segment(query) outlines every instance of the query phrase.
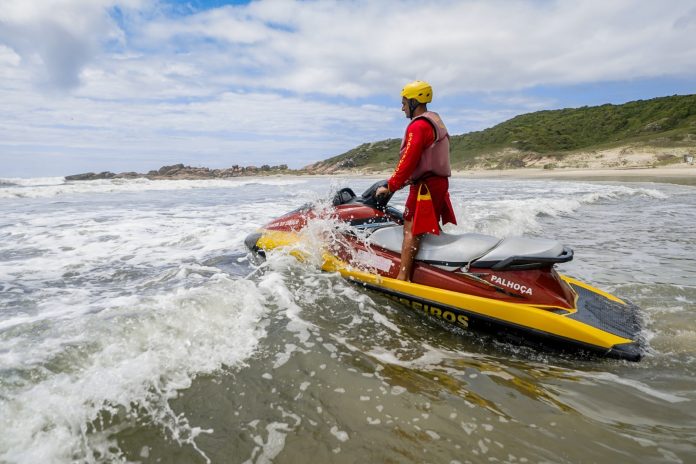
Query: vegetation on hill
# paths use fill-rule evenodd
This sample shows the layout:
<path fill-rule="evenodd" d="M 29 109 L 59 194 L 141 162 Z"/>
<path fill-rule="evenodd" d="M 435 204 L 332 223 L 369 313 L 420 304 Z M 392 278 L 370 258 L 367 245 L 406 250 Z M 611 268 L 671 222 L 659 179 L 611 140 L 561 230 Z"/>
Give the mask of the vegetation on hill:
<path fill-rule="evenodd" d="M 685 95 L 635 101 L 620 105 L 607 104 L 594 107 L 542 111 L 520 115 L 488 129 L 451 137 L 451 164 L 457 168 L 481 167 L 494 168 L 525 167 L 530 161 L 550 158 L 558 159 L 578 151 L 589 151 L 621 146 L 680 147 L 696 147 L 696 95 Z M 394 166 L 398 158 L 400 141 L 396 138 L 361 145 L 345 153 L 310 166 L 307 170 L 319 172 L 330 172 L 341 169 L 388 169 Z"/>

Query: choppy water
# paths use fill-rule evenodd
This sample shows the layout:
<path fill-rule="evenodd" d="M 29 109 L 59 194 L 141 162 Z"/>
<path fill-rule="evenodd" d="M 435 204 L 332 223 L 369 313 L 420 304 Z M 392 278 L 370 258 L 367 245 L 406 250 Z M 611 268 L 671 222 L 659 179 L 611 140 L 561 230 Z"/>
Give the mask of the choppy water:
<path fill-rule="evenodd" d="M 0 179 L 0 462 L 212 462 L 216 463 L 395 462 L 694 462 L 696 458 L 696 207 L 696 188 L 665 184 L 453 179 L 451 191 L 461 224 L 455 230 L 503 235 L 526 234 L 555 237 L 574 248 L 576 259 L 560 270 L 632 300 L 643 308 L 651 351 L 641 363 L 575 358 L 515 347 L 478 334 L 446 332 L 437 322 L 399 308 L 397 304 L 281 254 L 273 255 L 257 273 L 246 257 L 243 237 L 271 219 L 304 203 L 326 197 L 334 187 L 351 186 L 358 192 L 373 182 L 363 178 L 335 180 L 285 177 L 221 181 L 161 181 L 131 180 L 64 183 L 59 179 Z"/>

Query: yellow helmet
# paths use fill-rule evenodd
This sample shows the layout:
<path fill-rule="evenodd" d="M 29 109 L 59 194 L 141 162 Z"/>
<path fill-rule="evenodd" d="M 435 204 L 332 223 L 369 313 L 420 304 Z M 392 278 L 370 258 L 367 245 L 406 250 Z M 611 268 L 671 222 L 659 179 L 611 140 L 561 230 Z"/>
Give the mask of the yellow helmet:
<path fill-rule="evenodd" d="M 423 81 L 416 80 L 408 84 L 402 89 L 401 96 L 408 99 L 414 99 L 420 103 L 428 103 L 432 101 L 432 93 L 433 95 L 432 87 L 427 82 Z"/>

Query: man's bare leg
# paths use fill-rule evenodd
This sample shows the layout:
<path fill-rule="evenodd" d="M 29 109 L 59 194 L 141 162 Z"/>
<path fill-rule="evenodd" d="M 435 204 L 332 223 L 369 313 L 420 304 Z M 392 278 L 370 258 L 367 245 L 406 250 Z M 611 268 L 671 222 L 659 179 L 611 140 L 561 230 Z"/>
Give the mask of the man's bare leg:
<path fill-rule="evenodd" d="M 419 249 L 421 235 L 415 236 L 412 233 L 412 221 L 404 221 L 404 236 L 401 254 L 401 265 L 397 279 L 410 282 L 412 269 L 415 257 Z"/>

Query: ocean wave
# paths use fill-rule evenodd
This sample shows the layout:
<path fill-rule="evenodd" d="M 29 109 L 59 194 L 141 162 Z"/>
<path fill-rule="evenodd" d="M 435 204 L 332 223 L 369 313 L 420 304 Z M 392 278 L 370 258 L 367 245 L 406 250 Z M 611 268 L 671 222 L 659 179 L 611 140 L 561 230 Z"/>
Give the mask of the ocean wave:
<path fill-rule="evenodd" d="M 0 427 L 10 432 L 0 435 L 0 462 L 117 462 L 136 459 L 142 433 L 161 431 L 167 444 L 163 460 L 192 448 L 216 461 L 223 459 L 202 435 L 207 433 L 188 411 L 206 411 L 198 402 L 202 389 L 189 388 L 196 377 L 211 375 L 220 389 L 261 395 L 255 407 L 238 398 L 245 411 L 232 421 L 254 462 L 275 456 L 282 448 L 300 425 L 312 424 L 316 401 L 327 405 L 324 389 L 356 395 L 345 404 L 372 397 L 385 424 L 395 413 L 404 418 L 403 401 L 418 401 L 413 411 L 422 418 L 421 402 L 432 401 L 446 384 L 464 391 L 462 411 L 477 394 L 484 400 L 473 412 L 497 411 L 496 398 L 513 398 L 513 403 L 500 403 L 500 418 L 516 424 L 531 400 L 541 407 L 559 405 L 575 419 L 616 427 L 615 414 L 626 411 L 611 402 L 623 398 L 659 408 L 659 414 L 634 414 L 636 428 L 663 416 L 664 407 L 682 408 L 688 391 L 637 374 L 655 369 L 671 375 L 673 365 L 686 374 L 691 373 L 694 333 L 685 315 L 695 299 L 688 285 L 657 293 L 662 285 L 617 293 L 641 300 L 639 305 L 661 323 L 648 323 L 658 336 L 655 353 L 635 367 L 616 362 L 591 362 L 592 373 L 575 375 L 576 361 L 565 377 L 567 359 L 520 349 L 504 342 L 466 335 L 457 342 L 409 313 L 331 273 L 323 273 L 285 253 L 269 253 L 264 268 L 248 280 L 240 278 L 253 270 L 245 264 L 244 236 L 266 222 L 311 200 L 321 210 L 330 201 L 328 179 L 280 178 L 221 181 L 232 189 L 221 192 L 179 195 L 171 202 L 146 201 L 174 195 L 122 195 L 118 192 L 176 188 L 218 188 L 213 181 L 98 181 L 62 184 L 44 187 L 113 192 L 112 196 L 85 195 L 77 201 L 2 202 L 4 219 L 0 233 L 0 364 Z M 566 229 L 565 215 L 586 219 L 577 234 L 606 255 L 604 263 L 586 259 L 581 274 L 607 273 L 608 290 L 637 279 L 662 281 L 690 275 L 691 267 L 673 267 L 664 263 L 664 249 L 644 235 L 628 238 L 625 248 L 644 248 L 660 277 L 638 266 L 615 261 L 605 268 L 603 264 L 622 256 L 604 244 L 632 225 L 634 208 L 663 209 L 663 203 L 691 212 L 679 202 L 661 202 L 675 190 L 567 182 L 507 184 L 453 179 L 455 205 L 462 230 L 486 230 L 495 235 L 531 230 L 556 235 Z M 342 231 L 342 225 L 328 218 L 312 222 L 306 232 L 308 244 L 302 250 L 310 263 L 320 263 L 323 241 Z M 343 374 L 374 378 L 377 383 L 346 390 L 319 378 L 324 368 Z M 325 411 L 326 436 L 340 441 L 348 427 Z M 664 235 L 689 257 L 687 225 Z M 233 191 L 235 186 L 266 182 L 306 183 L 297 188 L 266 187 Z M 292 405 L 277 420 L 265 407 L 285 399 Z M 225 439 L 222 415 L 213 422 L 218 437 Z M 256 391 L 259 376 L 278 383 Z M 303 368 L 317 364 L 317 379 L 308 378 Z M 432 434 L 448 438 L 449 423 Z M 606 222 L 606 213 L 617 213 L 620 223 Z M 2 189 L 37 189 L 43 187 L 14 185 Z M 475 417 L 462 427 L 470 435 Z M 299 366 L 298 379 L 286 374 Z M 292 387 L 305 397 L 289 397 Z M 249 386 L 233 390 L 241 379 Z M 526 402 L 516 410 L 515 397 Z M 594 373 L 605 366 L 612 374 Z M 148 461 L 147 446 L 139 456 Z M 370 180 L 354 179 L 359 186 Z M 390 406 L 389 397 L 400 398 Z M 168 401 L 179 394 L 180 402 Z"/>
<path fill-rule="evenodd" d="M 5 188 L 0 189 L 0 199 L 25 198 L 44 198 L 77 194 L 94 194 L 181 190 L 215 188 L 236 188 L 253 185 L 281 186 L 303 184 L 307 180 L 296 178 L 261 178 L 251 177 L 243 179 L 168 180 L 130 179 L 110 179 L 86 181 L 77 181 L 65 182 L 64 178 L 8 179 L 1 179 L 7 183 Z"/>
<path fill-rule="evenodd" d="M 497 195 L 495 190 L 477 196 L 472 200 L 466 199 L 472 195 L 453 196 L 453 203 L 457 217 L 468 219 L 457 226 L 446 226 L 448 232 L 477 232 L 502 237 L 542 232 L 542 217 L 559 217 L 572 214 L 584 207 L 607 202 L 619 202 L 625 199 L 643 197 L 649 200 L 662 200 L 670 197 L 663 192 L 655 189 L 617 185 L 576 184 L 564 185 L 554 185 L 534 190 L 526 189 L 526 196 L 522 198 L 514 194 L 514 190 L 507 186 L 504 194 Z"/>
<path fill-rule="evenodd" d="M 0 462 L 58 462 L 91 461 L 96 455 L 105 462 L 120 455 L 117 441 L 110 437 L 117 427 L 114 415 L 126 421 L 129 414 L 145 415 L 155 425 L 163 428 L 174 441 L 195 447 L 195 437 L 205 432 L 172 411 L 168 404 L 169 399 L 176 397 L 178 391 L 189 387 L 196 376 L 238 366 L 252 354 L 265 333 L 260 321 L 267 310 L 267 297 L 252 281 L 231 279 L 219 273 L 204 286 L 149 298 L 136 304 L 116 305 L 98 313 L 54 326 L 56 340 L 48 339 L 38 344 L 30 333 L 13 339 L 13 357 L 22 359 L 22 372 L 37 371 L 30 382 L 25 376 L 15 378 L 10 392 L 4 386 L 0 401 L 2 429 L 13 433 L 0 435 Z M 64 366 L 59 373 L 52 373 L 50 366 L 57 363 Z M 54 349 L 44 350 L 47 344 Z"/>
<path fill-rule="evenodd" d="M 65 177 L 41 177 L 39 178 L 0 178 L 0 187 L 26 187 L 49 186 L 61 185 L 65 183 Z"/>

